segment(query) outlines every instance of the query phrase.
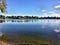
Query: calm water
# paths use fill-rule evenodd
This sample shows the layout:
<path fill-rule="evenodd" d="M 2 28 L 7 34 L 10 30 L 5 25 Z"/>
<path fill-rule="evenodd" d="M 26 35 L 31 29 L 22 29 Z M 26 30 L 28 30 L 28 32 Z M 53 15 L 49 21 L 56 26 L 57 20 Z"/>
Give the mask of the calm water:
<path fill-rule="evenodd" d="M 38 19 L 18 19 L 20 20 L 16 19 L 9 19 L 11 20 L 7 19 L 5 20 L 0 20 L 0 32 L 5 33 L 3 34 L 8 35 L 9 39 L 13 41 L 20 42 L 20 40 L 22 44 L 24 42 L 25 43 L 29 42 L 27 43 L 31 43 L 34 42 L 35 44 L 37 42 L 37 44 L 40 43 L 45 42 L 43 43 L 48 43 L 52 44 L 53 43 L 57 45 L 60 44 L 60 20 L 54 19 L 50 20 L 50 19 L 45 20 L 47 19 L 42 20 L 44 19 L 36 20 Z M 37 41 L 36 42 L 35 42 L 33 41 Z M 32 42 L 31 42 L 31 41 L 32 41 Z"/>

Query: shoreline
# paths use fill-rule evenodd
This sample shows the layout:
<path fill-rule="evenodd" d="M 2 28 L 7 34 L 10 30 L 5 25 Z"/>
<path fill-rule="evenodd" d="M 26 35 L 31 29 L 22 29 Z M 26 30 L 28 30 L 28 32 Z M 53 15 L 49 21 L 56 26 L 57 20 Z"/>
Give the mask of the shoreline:
<path fill-rule="evenodd" d="M 1 41 L 0 41 L 0 45 L 12 45 L 5 42 Z"/>

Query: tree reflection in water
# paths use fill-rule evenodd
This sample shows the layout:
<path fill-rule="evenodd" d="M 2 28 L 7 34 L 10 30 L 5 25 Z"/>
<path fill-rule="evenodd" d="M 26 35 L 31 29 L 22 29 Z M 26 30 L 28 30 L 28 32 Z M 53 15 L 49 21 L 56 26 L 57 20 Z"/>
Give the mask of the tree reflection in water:
<path fill-rule="evenodd" d="M 38 20 L 36 19 L 0 19 L 0 23 L 7 22 L 36 22 Z"/>

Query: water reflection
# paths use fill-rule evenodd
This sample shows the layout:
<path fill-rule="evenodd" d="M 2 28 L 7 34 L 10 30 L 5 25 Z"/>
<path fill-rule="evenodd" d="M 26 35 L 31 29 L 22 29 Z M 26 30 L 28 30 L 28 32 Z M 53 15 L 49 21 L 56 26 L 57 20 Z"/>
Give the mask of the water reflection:
<path fill-rule="evenodd" d="M 1 23 L 5 22 L 5 20 L 0 20 L 0 24 Z"/>
<path fill-rule="evenodd" d="M 54 19 L 49 20 L 51 19 L 43 19 L 45 20 L 41 19 L 2 19 L 4 20 L 0 20 L 0 23 L 10 23 L 23 24 L 32 24 L 39 25 L 43 28 L 46 28 L 48 25 L 48 27 L 57 28 L 58 29 L 59 28 L 60 29 L 59 23 L 60 25 L 60 20 Z"/>
<path fill-rule="evenodd" d="M 33 41 L 35 40 L 39 40 L 36 42 L 41 41 L 39 42 L 40 44 L 42 40 L 44 42 L 50 42 L 51 41 L 53 43 L 58 43 L 59 40 L 60 42 L 60 20 L 53 19 L 49 20 L 50 19 L 44 20 L 46 19 L 42 20 L 44 19 L 37 20 L 39 19 L 6 19 L 4 20 L 0 20 L 1 23 L 0 26 L 1 33 L 2 31 L 3 33 L 8 35 L 8 37 L 12 40 L 17 41 L 24 42 L 28 40 L 28 42 L 31 41 L 35 42 Z M 4 22 L 4 23 L 3 24 L 3 22 Z M 10 23 L 9 24 L 9 22 L 10 22 Z M 22 23 L 23 23 L 23 24 L 22 25 Z M 26 23 L 26 24 L 25 25 L 25 23 Z M 23 40 L 24 41 L 22 41 L 22 40 Z"/>
<path fill-rule="evenodd" d="M 52 19 L 53 20 L 47 19 L 42 20 L 44 19 L 0 19 L 0 23 L 7 22 L 38 22 L 44 24 L 49 23 L 53 24 L 58 23 L 60 23 L 60 20 Z"/>
<path fill-rule="evenodd" d="M 60 29 L 55 29 L 54 31 L 58 33 L 60 32 Z"/>
<path fill-rule="evenodd" d="M 36 19 L 0 19 L 0 23 L 7 22 L 36 22 L 38 20 Z"/>

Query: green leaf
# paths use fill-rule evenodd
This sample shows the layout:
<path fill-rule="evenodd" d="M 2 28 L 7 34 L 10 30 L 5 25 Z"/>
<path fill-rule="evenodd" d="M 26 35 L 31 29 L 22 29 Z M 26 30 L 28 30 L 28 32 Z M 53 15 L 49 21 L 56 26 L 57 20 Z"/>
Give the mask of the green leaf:
<path fill-rule="evenodd" d="M 0 3 L 0 7 L 1 12 L 4 13 L 6 10 L 6 5 L 7 7 L 6 0 L 4 0 L 0 0 L 0 2 L 2 1 L 2 3 Z"/>

